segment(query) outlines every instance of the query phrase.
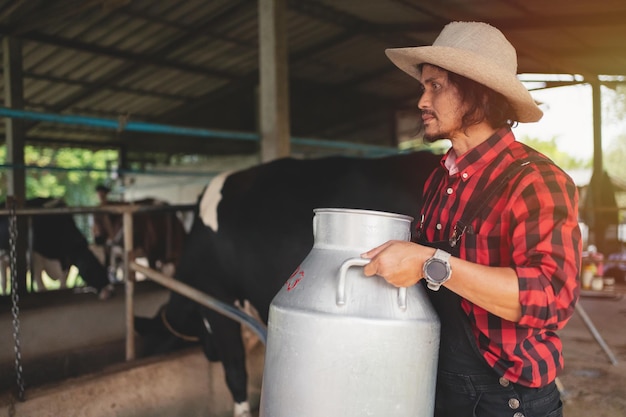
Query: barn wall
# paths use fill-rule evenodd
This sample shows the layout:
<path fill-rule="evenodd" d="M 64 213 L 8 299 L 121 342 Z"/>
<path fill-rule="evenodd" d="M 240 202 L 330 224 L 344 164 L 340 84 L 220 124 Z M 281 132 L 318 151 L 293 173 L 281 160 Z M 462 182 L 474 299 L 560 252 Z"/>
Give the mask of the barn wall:
<path fill-rule="evenodd" d="M 158 358 L 121 369 L 114 369 L 101 373 L 66 381 L 62 383 L 29 391 L 25 402 L 17 403 L 15 407 L 15 415 L 22 417 L 55 417 L 62 416 L 85 417 L 228 417 L 232 416 L 233 403 L 232 398 L 225 384 L 222 366 L 218 363 L 209 363 L 198 348 Z M 258 342 L 248 352 L 249 357 L 248 366 L 250 377 L 249 389 L 252 409 L 258 408 L 263 365 L 263 346 Z M 0 414 L 9 415 L 7 404 L 0 404 Z"/>
<path fill-rule="evenodd" d="M 165 356 L 124 361 L 125 299 L 122 286 L 115 297 L 106 301 L 98 301 L 94 294 L 74 294 L 70 292 L 45 295 L 51 302 L 37 307 L 23 306 L 20 312 L 20 340 L 26 387 L 26 401 L 17 403 L 14 415 L 22 417 L 71 416 L 81 417 L 122 416 L 179 417 L 221 417 L 232 416 L 232 398 L 226 387 L 221 363 L 209 363 L 199 349 L 195 348 Z M 4 388 L 0 390 L 0 415 L 9 415 L 10 393 L 15 392 L 14 351 L 12 332 L 12 317 L 9 310 L 1 309 L 0 314 L 0 376 Z M 264 351 L 264 346 L 251 332 L 244 329 L 244 336 L 249 356 L 251 406 L 258 406 Z M 166 300 L 170 293 L 151 282 L 140 282 L 136 287 L 135 314 L 151 318 Z M 105 362 L 95 371 L 75 377 L 57 378 L 42 383 L 33 377 L 52 372 L 65 373 L 73 363 L 87 360 Z"/>
<path fill-rule="evenodd" d="M 95 294 L 73 294 L 70 290 L 63 292 L 57 291 L 40 295 L 42 302 L 37 306 L 22 305 L 19 316 L 21 354 L 26 368 L 31 361 L 47 356 L 69 352 L 124 339 L 125 335 L 125 298 L 123 292 L 123 285 L 117 285 L 117 295 L 106 301 L 99 301 Z M 136 315 L 153 316 L 161 305 L 167 301 L 168 293 L 165 289 L 158 288 L 152 282 L 138 287 L 135 302 Z M 0 364 L 12 363 L 14 359 L 14 350 L 12 316 L 9 311 L 2 310 L 0 319 Z"/>
<path fill-rule="evenodd" d="M 202 162 L 180 166 L 157 166 L 150 168 L 159 174 L 143 174 L 137 173 L 127 174 L 124 179 L 124 188 L 123 199 L 128 202 L 144 198 L 157 198 L 172 204 L 193 204 L 197 202 L 198 197 L 213 177 L 222 172 L 244 169 L 259 163 L 259 155 L 254 155 L 240 155 L 228 157 L 226 156 L 209 158 Z M 194 175 L 176 175 L 181 172 L 194 173 Z M 197 175 L 205 171 L 207 175 Z"/>

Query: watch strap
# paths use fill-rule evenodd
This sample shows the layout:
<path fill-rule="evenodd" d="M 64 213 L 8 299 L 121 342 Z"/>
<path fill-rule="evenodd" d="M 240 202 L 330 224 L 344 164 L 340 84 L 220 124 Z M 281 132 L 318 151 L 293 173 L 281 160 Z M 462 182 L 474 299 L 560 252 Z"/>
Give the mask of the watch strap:
<path fill-rule="evenodd" d="M 435 258 L 437 258 L 446 262 L 448 262 L 451 256 L 451 254 L 441 249 L 436 249 L 436 250 L 433 256 Z"/>

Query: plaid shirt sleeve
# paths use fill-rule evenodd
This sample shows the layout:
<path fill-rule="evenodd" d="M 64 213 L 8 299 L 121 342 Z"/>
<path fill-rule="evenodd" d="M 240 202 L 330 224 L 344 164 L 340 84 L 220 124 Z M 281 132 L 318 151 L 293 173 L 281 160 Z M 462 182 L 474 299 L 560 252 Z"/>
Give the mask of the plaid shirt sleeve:
<path fill-rule="evenodd" d="M 561 329 L 572 315 L 579 292 L 577 276 L 579 272 L 581 247 L 582 242 L 577 216 L 577 197 L 575 185 L 560 172 L 556 167 L 538 163 L 533 172 L 524 177 L 518 187 L 520 192 L 511 202 L 512 254 L 512 262 L 519 278 L 520 300 L 522 307 L 522 316 L 517 325 L 532 328 L 554 330 Z"/>
<path fill-rule="evenodd" d="M 495 246 L 508 249 L 495 256 L 493 251 L 480 249 L 480 241 L 475 252 L 481 263 L 505 265 L 507 261 L 517 272 L 519 284 L 519 297 L 522 308 L 522 318 L 516 323 L 497 318 L 479 307 L 464 301 L 464 308 L 476 326 L 476 334 L 479 347 L 488 363 L 498 372 L 510 380 L 523 385 L 535 387 L 543 386 L 555 379 L 563 366 L 562 343 L 555 331 L 563 328 L 573 314 L 579 294 L 578 278 L 582 243 L 578 222 L 577 207 L 578 197 L 575 185 L 565 174 L 552 164 L 535 164 L 530 172 L 525 172 L 508 197 L 502 197 L 499 203 L 507 206 L 499 213 L 508 213 L 498 225 L 509 230 Z M 482 258 L 486 255 L 491 257 L 490 262 Z M 489 223 L 489 215 L 485 220 Z"/>

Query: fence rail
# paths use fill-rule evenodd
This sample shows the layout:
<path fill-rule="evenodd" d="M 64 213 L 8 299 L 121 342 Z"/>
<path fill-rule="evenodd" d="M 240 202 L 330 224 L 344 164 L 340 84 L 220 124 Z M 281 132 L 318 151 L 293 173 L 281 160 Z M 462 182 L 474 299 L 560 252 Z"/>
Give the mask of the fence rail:
<path fill-rule="evenodd" d="M 195 209 L 196 205 L 156 205 L 152 206 L 129 204 L 100 207 L 73 207 L 51 208 L 21 208 L 14 210 L 17 216 L 57 215 L 78 214 L 108 213 L 121 214 L 123 222 L 123 272 L 125 289 L 126 323 L 126 360 L 132 360 L 136 358 L 136 352 L 134 338 L 134 306 L 135 272 L 139 272 L 157 283 L 225 316 L 230 318 L 249 328 L 265 344 L 267 336 L 267 329 L 265 324 L 235 307 L 220 301 L 211 296 L 166 275 L 137 263 L 132 259 L 133 247 L 133 215 L 137 213 L 173 211 L 186 211 Z M 8 209 L 0 209 L 0 215 L 7 215 L 11 214 Z"/>

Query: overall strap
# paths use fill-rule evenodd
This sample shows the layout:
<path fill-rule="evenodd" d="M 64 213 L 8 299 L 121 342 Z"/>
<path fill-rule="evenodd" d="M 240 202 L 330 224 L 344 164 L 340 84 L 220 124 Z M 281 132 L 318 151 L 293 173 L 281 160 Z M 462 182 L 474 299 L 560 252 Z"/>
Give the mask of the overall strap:
<path fill-rule="evenodd" d="M 451 247 L 455 247 L 465 232 L 472 233 L 471 223 L 493 199 L 499 195 L 511 179 L 532 163 L 548 163 L 545 159 L 535 156 L 531 156 L 522 160 L 517 160 L 506 168 L 502 174 L 488 186 L 486 190 L 480 195 L 480 198 L 474 198 L 472 203 L 469 204 L 459 220 L 454 226 L 452 234 L 449 243 Z"/>

